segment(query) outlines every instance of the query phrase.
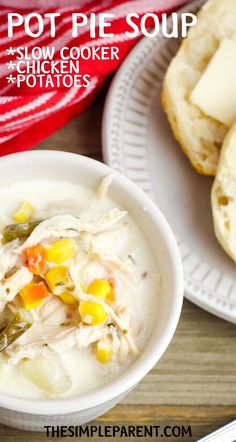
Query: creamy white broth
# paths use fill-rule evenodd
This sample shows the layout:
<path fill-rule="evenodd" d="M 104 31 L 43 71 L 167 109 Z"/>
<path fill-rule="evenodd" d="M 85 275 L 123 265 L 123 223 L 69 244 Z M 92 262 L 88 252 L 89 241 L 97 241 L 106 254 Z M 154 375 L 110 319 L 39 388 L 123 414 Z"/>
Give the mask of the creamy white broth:
<path fill-rule="evenodd" d="M 111 255 L 120 259 L 127 267 L 132 276 L 131 286 L 127 283 L 127 290 L 124 290 L 125 275 L 122 276 L 122 284 L 116 277 L 117 291 L 125 292 L 125 302 L 132 319 L 135 331 L 135 343 L 140 351 L 141 351 L 148 339 L 152 330 L 154 322 L 158 317 L 158 310 L 159 288 L 160 283 L 158 269 L 152 251 L 143 234 L 128 213 L 123 219 L 107 232 L 91 235 L 91 240 L 94 248 L 107 256 Z M 64 373 L 67 380 L 64 390 L 57 387 L 57 382 L 47 388 L 43 388 L 39 381 L 32 379 L 31 373 L 33 369 L 26 359 L 16 363 L 14 359 L 14 351 L 5 357 L 5 350 L 0 355 L 0 391 L 14 396 L 37 399 L 41 398 L 66 397 L 78 395 L 98 387 L 116 377 L 134 360 L 135 356 L 129 354 L 124 364 L 113 360 L 105 365 L 96 359 L 93 346 L 80 348 L 71 348 L 60 354 L 53 353 L 40 357 L 48 361 L 48 365 L 56 363 L 56 370 L 61 367 L 62 380 L 59 378 L 58 385 L 62 383 Z M 63 214 L 68 214 L 78 217 L 83 221 L 90 221 L 98 218 L 113 208 L 117 208 L 117 204 L 108 196 L 98 198 L 96 192 L 78 185 L 62 181 L 44 180 L 16 183 L 0 190 L 0 223 L 1 229 L 7 224 L 12 223 L 12 216 L 23 200 L 29 201 L 36 209 L 33 219 L 45 219 L 52 216 Z M 88 286 L 92 279 L 106 278 L 109 272 L 98 262 L 93 261 L 79 269 L 79 279 L 84 286 Z M 32 359 L 37 361 L 37 370 L 41 362 L 37 355 Z M 42 371 L 44 370 L 44 381 L 47 374 L 42 363 Z M 17 339 L 8 349 L 13 348 L 17 343 Z"/>

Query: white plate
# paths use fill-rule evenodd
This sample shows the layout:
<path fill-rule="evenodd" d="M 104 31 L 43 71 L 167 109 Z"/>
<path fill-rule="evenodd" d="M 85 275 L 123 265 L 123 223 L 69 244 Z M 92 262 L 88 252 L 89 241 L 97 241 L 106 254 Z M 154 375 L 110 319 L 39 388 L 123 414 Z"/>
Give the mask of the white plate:
<path fill-rule="evenodd" d="M 145 38 L 135 47 L 120 68 L 113 81 L 106 103 L 103 124 L 103 149 L 105 161 L 116 170 L 122 173 L 131 179 L 154 199 L 166 217 L 174 231 L 181 251 L 185 275 L 185 297 L 205 309 L 229 321 L 236 323 L 236 267 L 219 246 L 214 236 L 210 203 L 210 192 L 213 178 L 203 177 L 195 172 L 173 137 L 160 101 L 160 94 L 163 78 L 169 63 L 176 52 L 180 42 L 174 39 L 169 40 L 160 36 L 154 39 Z M 196 12 L 204 0 L 197 0 L 181 11 Z"/>

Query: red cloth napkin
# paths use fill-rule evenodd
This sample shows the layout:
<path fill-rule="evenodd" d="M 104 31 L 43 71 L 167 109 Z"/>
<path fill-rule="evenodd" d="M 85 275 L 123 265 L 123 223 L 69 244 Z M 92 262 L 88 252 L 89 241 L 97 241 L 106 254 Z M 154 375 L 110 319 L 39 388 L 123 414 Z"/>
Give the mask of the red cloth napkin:
<path fill-rule="evenodd" d="M 95 97 L 97 92 L 108 76 L 117 69 L 121 62 L 139 38 L 128 38 L 125 33 L 129 29 L 125 18 L 128 13 L 139 13 L 140 19 L 135 20 L 138 25 L 144 13 L 151 12 L 159 14 L 169 12 L 183 4 L 187 0 L 102 0 L 98 1 L 90 0 L 27 0 L 19 3 L 25 7 L 20 9 L 18 0 L 0 0 L 0 108 L 0 155 L 24 150 L 31 147 L 45 138 L 87 107 Z M 15 55 L 8 55 L 6 50 L 12 47 L 26 46 L 30 48 L 34 46 L 56 46 L 56 51 L 54 59 L 57 60 L 60 48 L 64 46 L 72 47 L 91 46 L 97 47 L 102 46 L 117 46 L 119 50 L 119 60 L 80 61 L 80 74 L 90 74 L 90 85 L 86 88 L 78 88 L 74 87 L 68 88 L 40 88 L 37 84 L 34 88 L 24 87 L 19 88 L 12 84 L 8 84 L 7 78 L 10 74 L 14 75 L 14 70 L 9 70 L 6 63 L 15 59 Z M 12 38 L 7 37 L 7 12 L 18 12 L 22 14 L 27 14 L 31 12 L 38 12 L 43 15 L 47 12 L 60 12 L 61 16 L 57 26 L 57 33 L 54 39 L 49 36 L 47 26 L 42 36 L 35 38 L 27 37 L 23 26 L 16 29 Z M 71 16 L 72 12 L 82 12 L 86 14 L 104 12 L 115 14 L 112 20 L 112 26 L 109 31 L 115 33 L 115 38 L 91 39 L 87 28 L 82 28 L 77 38 L 71 38 Z"/>

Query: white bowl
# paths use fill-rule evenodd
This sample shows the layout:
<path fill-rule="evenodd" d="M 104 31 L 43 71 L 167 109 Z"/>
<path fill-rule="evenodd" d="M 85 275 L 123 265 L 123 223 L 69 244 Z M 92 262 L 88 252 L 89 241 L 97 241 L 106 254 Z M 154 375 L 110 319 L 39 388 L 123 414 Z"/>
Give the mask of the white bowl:
<path fill-rule="evenodd" d="M 162 280 L 159 309 L 157 313 L 157 320 L 155 328 L 146 346 L 136 360 L 116 379 L 95 390 L 71 399 L 45 400 L 28 400 L 0 394 L 0 422 L 13 427 L 35 431 L 43 431 L 45 425 L 81 425 L 99 416 L 111 408 L 144 377 L 159 360 L 168 346 L 175 331 L 181 311 L 183 296 L 183 276 L 180 256 L 176 242 L 172 232 L 163 216 L 154 204 L 143 192 L 124 176 L 114 172 L 114 177 L 110 190 L 110 194 L 113 200 L 127 209 L 136 222 L 144 232 L 155 255 Z M 101 163 L 82 156 L 70 153 L 55 151 L 32 151 L 7 156 L 0 158 L 0 185 L 5 186 L 13 181 L 19 182 L 25 179 L 35 180 L 45 178 L 62 179 L 81 184 L 91 188 L 96 188 L 101 178 L 112 171 L 109 167 Z"/>

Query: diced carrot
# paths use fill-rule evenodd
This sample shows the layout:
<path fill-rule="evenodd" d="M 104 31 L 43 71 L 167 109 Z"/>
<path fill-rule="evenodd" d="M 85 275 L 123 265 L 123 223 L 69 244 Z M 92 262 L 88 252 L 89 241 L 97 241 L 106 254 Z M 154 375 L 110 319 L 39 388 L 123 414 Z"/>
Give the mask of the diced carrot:
<path fill-rule="evenodd" d="M 116 283 L 115 278 L 112 277 L 108 279 L 109 284 L 111 289 L 109 293 L 106 298 L 107 302 L 111 304 L 112 303 L 115 301 L 115 287 Z"/>
<path fill-rule="evenodd" d="M 37 245 L 27 248 L 22 258 L 26 260 L 26 264 L 28 268 L 32 273 L 36 275 L 40 275 L 45 269 L 46 263 L 45 255 L 46 255 L 45 249 L 40 245 Z"/>
<path fill-rule="evenodd" d="M 26 309 L 31 309 L 39 306 L 43 300 L 45 298 L 48 296 L 49 292 L 44 282 L 42 280 L 41 282 L 28 284 L 20 291 L 20 295 L 24 303 Z"/>
<path fill-rule="evenodd" d="M 110 277 L 108 280 L 109 283 L 112 289 L 115 289 L 116 282 L 114 277 Z"/>

